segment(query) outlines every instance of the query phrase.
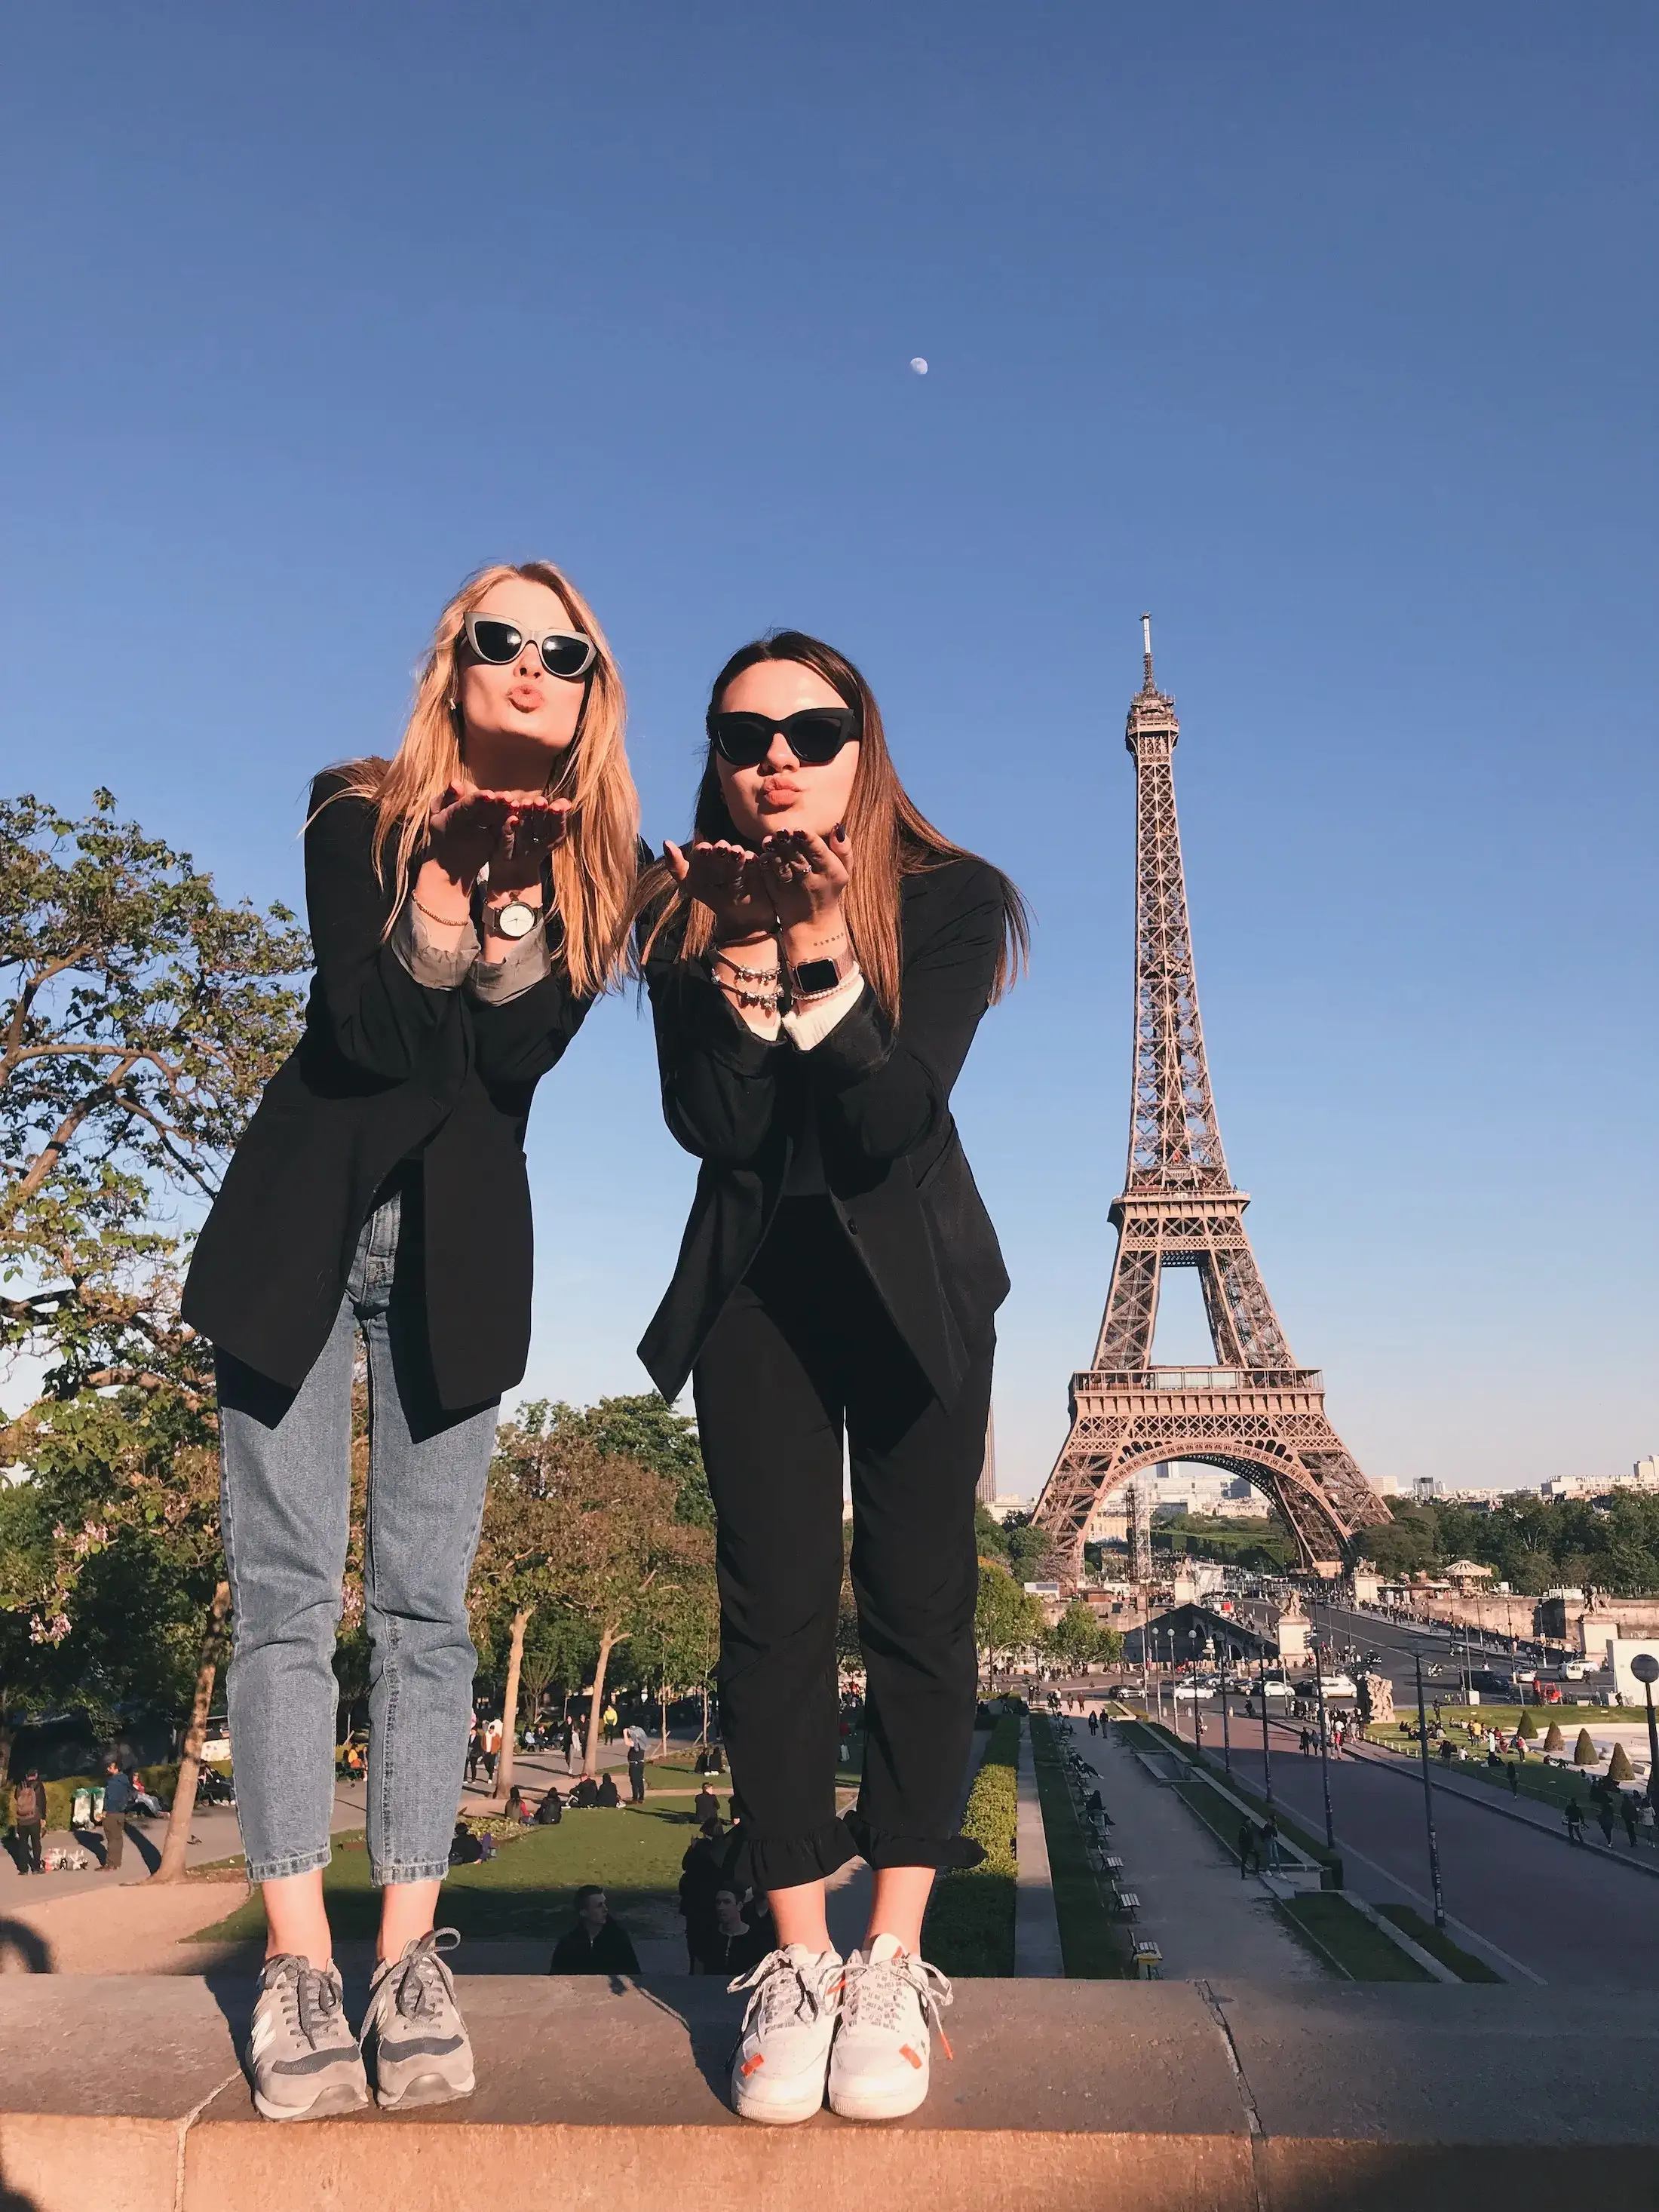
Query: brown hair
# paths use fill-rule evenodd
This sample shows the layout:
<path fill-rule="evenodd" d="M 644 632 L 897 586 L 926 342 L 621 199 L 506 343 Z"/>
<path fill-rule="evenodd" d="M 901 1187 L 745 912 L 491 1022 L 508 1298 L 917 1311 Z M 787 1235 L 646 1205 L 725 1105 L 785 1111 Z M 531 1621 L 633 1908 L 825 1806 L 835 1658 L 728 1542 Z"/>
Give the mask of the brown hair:
<path fill-rule="evenodd" d="M 854 860 L 844 905 L 848 933 L 863 975 L 891 1023 L 898 1022 L 901 1004 L 900 891 L 902 878 L 972 855 L 942 835 L 918 810 L 902 785 L 889 750 L 878 705 L 864 676 L 846 657 L 824 642 L 799 630 L 781 629 L 733 653 L 714 681 L 708 711 L 714 714 L 727 688 L 746 668 L 768 661 L 799 663 L 821 676 L 859 718 L 860 758 L 847 811 L 846 829 Z M 1029 915 L 1018 888 L 995 869 L 1005 917 L 990 999 L 994 1004 L 1024 970 L 1029 962 Z M 726 805 L 711 743 L 697 791 L 692 834 L 696 840 L 742 842 Z M 711 911 L 679 894 L 658 915 L 647 950 L 677 910 L 686 913 L 679 957 L 686 960 L 704 953 L 713 935 Z M 678 888 L 665 863 L 660 863 L 642 879 L 638 904 L 648 909 Z"/>
<path fill-rule="evenodd" d="M 544 585 L 557 594 L 575 628 L 593 641 L 598 653 L 588 675 L 575 735 L 550 787 L 550 794 L 573 799 L 566 836 L 551 854 L 553 886 L 564 962 L 572 987 L 580 995 L 597 992 L 613 981 L 620 963 L 637 872 L 638 803 L 623 744 L 626 704 L 619 670 L 592 611 L 563 573 L 549 562 L 487 566 L 471 577 L 444 609 L 418 675 L 413 706 L 397 752 L 390 761 L 372 756 L 342 764 L 343 795 L 362 797 L 377 807 L 376 860 L 382 883 L 395 878 L 399 886 L 387 933 L 408 890 L 412 862 L 426 836 L 431 806 L 462 775 L 460 710 L 455 703 L 465 618 L 497 583 L 515 576 Z"/>

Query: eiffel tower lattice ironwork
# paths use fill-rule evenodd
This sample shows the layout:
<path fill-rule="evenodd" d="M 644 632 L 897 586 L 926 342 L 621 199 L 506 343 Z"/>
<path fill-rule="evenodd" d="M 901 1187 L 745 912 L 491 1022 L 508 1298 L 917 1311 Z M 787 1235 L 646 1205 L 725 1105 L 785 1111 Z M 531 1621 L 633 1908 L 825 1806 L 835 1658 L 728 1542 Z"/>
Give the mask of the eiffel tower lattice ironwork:
<path fill-rule="evenodd" d="M 1360 1531 L 1389 1516 L 1326 1416 L 1322 1373 L 1297 1366 L 1256 1263 L 1242 1218 L 1249 1196 L 1232 1184 L 1223 1152 L 1200 1024 L 1173 783 L 1172 755 L 1180 732 L 1172 699 L 1154 686 L 1149 617 L 1143 618 L 1144 684 L 1130 704 L 1125 742 L 1136 763 L 1137 815 L 1133 1078 L 1126 1187 L 1109 1214 L 1120 1239 L 1093 1366 L 1072 1378 L 1072 1428 L 1035 1511 L 1066 1573 L 1078 1574 L 1088 1523 L 1103 1497 L 1152 1463 L 1197 1460 L 1247 1477 L 1267 1492 L 1294 1536 L 1303 1566 L 1332 1573 Z M 1152 1366 L 1152 1342 L 1162 1270 L 1177 1265 L 1198 1269 L 1217 1364 L 1212 1367 Z"/>

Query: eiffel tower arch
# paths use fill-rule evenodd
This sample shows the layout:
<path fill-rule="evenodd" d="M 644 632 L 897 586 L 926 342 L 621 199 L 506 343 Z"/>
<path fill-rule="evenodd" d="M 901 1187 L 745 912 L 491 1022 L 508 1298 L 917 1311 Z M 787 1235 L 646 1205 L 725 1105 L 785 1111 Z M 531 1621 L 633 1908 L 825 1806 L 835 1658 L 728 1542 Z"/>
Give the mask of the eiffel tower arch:
<path fill-rule="evenodd" d="M 1249 1197 L 1232 1184 L 1222 1148 L 1201 1030 L 1173 784 L 1172 756 L 1180 732 L 1172 699 L 1155 688 L 1149 617 L 1143 617 L 1144 684 L 1130 704 L 1125 743 L 1137 766 L 1136 925 L 1133 1085 L 1126 1187 L 1109 1212 L 1119 1240 L 1093 1364 L 1071 1381 L 1071 1430 L 1035 1510 L 1066 1575 L 1079 1575 L 1086 1528 L 1103 1498 L 1147 1466 L 1172 1459 L 1199 1461 L 1245 1477 L 1265 1492 L 1292 1534 L 1303 1567 L 1334 1574 L 1363 1530 L 1389 1517 L 1328 1418 L 1321 1371 L 1297 1367 L 1256 1264 L 1243 1218 Z M 1198 1270 L 1215 1359 L 1212 1366 L 1153 1366 L 1151 1355 L 1163 1271 L 1175 1266 Z"/>

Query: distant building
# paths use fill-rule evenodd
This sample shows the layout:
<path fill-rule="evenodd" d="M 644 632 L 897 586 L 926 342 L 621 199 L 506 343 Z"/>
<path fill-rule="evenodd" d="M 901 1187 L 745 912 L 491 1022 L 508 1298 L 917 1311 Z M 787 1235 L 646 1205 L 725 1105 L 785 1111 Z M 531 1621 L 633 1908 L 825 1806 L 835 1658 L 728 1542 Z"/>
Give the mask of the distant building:
<path fill-rule="evenodd" d="M 997 1483 L 994 1424 L 994 1404 L 988 1406 L 983 1459 L 975 1492 L 976 1502 L 990 1508 L 998 1495 Z"/>

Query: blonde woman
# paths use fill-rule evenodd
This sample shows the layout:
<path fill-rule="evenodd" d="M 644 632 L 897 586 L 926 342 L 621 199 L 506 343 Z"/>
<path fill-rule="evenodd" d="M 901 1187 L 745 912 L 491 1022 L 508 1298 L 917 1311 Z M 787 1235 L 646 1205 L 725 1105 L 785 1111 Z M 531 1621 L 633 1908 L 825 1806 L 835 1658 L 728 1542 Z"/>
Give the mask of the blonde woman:
<path fill-rule="evenodd" d="M 198 1242 L 183 1310 L 216 1346 L 222 1452 L 222 1527 L 235 1618 L 228 1704 L 248 1875 L 262 1885 L 270 1937 L 248 2050 L 256 2105 L 272 2119 L 313 2118 L 367 2102 L 362 2047 L 372 2047 L 382 2106 L 443 2101 L 473 2087 L 472 2053 L 433 1925 L 462 1778 L 474 1665 L 464 1601 L 501 1394 L 523 1376 L 530 1326 L 532 1230 L 522 1145 L 531 1099 L 607 982 L 637 876 L 637 805 L 624 754 L 623 684 L 592 612 L 556 568 L 539 562 L 483 570 L 443 611 L 399 750 L 326 771 L 313 784 L 305 835 L 307 906 L 316 964 L 304 1037 L 269 1086 Z M 346 2022 L 322 1896 L 333 1798 L 337 1687 L 331 1665 L 348 1534 L 353 1370 L 359 1330 L 367 1343 L 372 1424 L 363 1591 L 372 1651 L 366 1841 L 381 1902 L 380 1957 L 361 2045 Z"/>

